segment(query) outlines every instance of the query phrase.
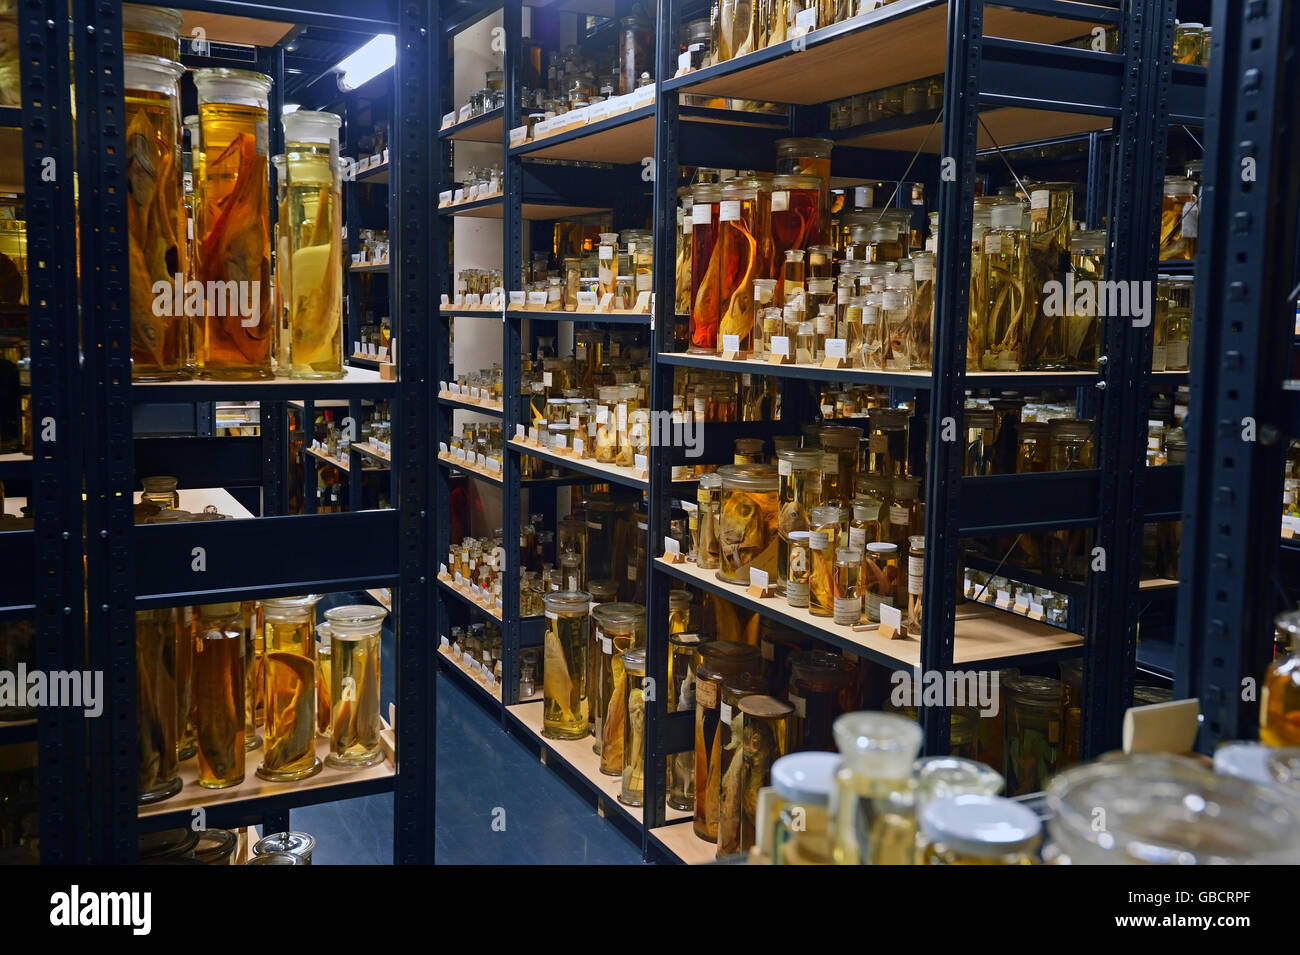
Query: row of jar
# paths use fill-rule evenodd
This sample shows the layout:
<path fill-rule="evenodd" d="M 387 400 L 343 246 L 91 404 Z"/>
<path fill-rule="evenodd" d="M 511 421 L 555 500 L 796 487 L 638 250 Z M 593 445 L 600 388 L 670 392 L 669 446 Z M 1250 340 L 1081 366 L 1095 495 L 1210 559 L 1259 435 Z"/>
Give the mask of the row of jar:
<path fill-rule="evenodd" d="M 180 762 L 197 756 L 196 781 L 201 788 L 220 789 L 239 785 L 245 778 L 245 753 L 263 749 L 258 777 L 279 782 L 301 780 L 321 771 L 316 736 L 328 737 L 328 764 L 345 770 L 370 766 L 382 760 L 379 693 L 380 633 L 386 611 L 376 606 L 347 605 L 325 611 L 325 623 L 316 625 L 317 596 L 307 596 L 136 611 L 139 802 L 150 803 L 171 797 L 181 790 Z"/>
<path fill-rule="evenodd" d="M 504 465 L 501 423 L 497 422 L 462 422 L 460 433 L 449 437 L 448 446 L 450 453 L 459 458 L 464 458 L 467 462 L 480 468 L 487 468 L 500 472 Z"/>
<path fill-rule="evenodd" d="M 739 0 L 713 0 L 710 13 L 711 35 L 710 47 L 703 59 L 702 66 L 721 63 L 803 35 L 812 30 L 823 28 L 875 9 L 894 0 L 761 0 L 754 2 Z"/>
<path fill-rule="evenodd" d="M 474 622 L 464 627 L 454 626 L 450 629 L 449 642 L 462 657 L 467 656 L 489 672 L 499 681 L 501 677 L 502 637 L 499 625 L 493 622 Z M 532 695 L 531 691 L 522 695 L 521 699 Z"/>
<path fill-rule="evenodd" d="M 459 393 L 472 397 L 500 402 L 503 396 L 503 370 L 499 364 L 494 363 L 490 369 L 481 369 L 476 373 L 459 373 L 452 379 Z"/>
<path fill-rule="evenodd" d="M 570 356 L 558 357 L 555 336 L 539 336 L 537 356 L 527 356 L 522 360 L 520 393 L 530 397 L 529 418 L 545 417 L 545 403 L 548 397 L 596 397 L 596 388 L 606 385 L 637 385 L 641 401 L 649 393 L 648 345 L 640 344 L 637 329 L 626 329 L 604 332 L 598 329 L 577 329 L 574 334 L 574 350 Z"/>
<path fill-rule="evenodd" d="M 450 542 L 447 560 L 448 573 L 453 577 L 462 580 L 468 585 L 476 586 L 493 597 L 501 596 L 501 577 L 505 569 L 505 555 L 501 530 L 497 529 L 491 537 L 481 539 L 468 536 L 459 542 Z"/>
<path fill-rule="evenodd" d="M 843 129 L 894 117 L 941 109 L 943 105 L 944 77 L 940 75 L 890 86 L 885 88 L 829 102 L 829 130 Z"/>

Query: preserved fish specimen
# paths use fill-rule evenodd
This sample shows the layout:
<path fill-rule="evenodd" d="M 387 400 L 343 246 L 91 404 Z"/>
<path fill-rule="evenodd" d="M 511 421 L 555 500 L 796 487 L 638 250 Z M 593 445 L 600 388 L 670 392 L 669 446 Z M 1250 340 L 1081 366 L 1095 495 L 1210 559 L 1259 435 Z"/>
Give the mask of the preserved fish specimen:
<path fill-rule="evenodd" d="M 882 347 L 881 354 L 884 370 L 910 370 L 918 365 L 919 334 L 915 324 L 913 276 L 909 273 L 893 273 L 886 276 L 886 290 L 882 293 L 880 318 Z"/>
<path fill-rule="evenodd" d="M 644 686 L 646 675 L 645 650 L 638 648 L 621 653 L 620 668 L 626 675 L 626 697 L 623 705 L 627 713 L 620 745 L 622 788 L 617 798 L 626 805 L 641 806 L 644 800 L 644 777 L 646 702 Z"/>
<path fill-rule="evenodd" d="M 980 359 L 983 370 L 1018 371 L 1023 361 L 1026 316 L 1030 301 L 1027 270 L 1028 238 L 1020 226 L 1022 217 L 1020 202 L 1009 202 L 993 207 L 993 228 L 984 237 L 984 260 L 986 319 L 986 350 Z"/>
<path fill-rule="evenodd" d="M 725 336 L 737 335 L 740 351 L 749 351 L 752 347 L 753 317 L 753 280 L 761 275 L 761 256 L 756 235 L 757 190 L 752 186 L 724 185 L 719 210 L 721 265 L 719 291 L 721 307 L 718 336 L 718 351 L 724 350 Z"/>
<path fill-rule="evenodd" d="M 834 554 L 838 545 L 840 522 L 840 509 L 835 506 L 820 506 L 810 510 L 811 530 L 809 540 L 810 549 L 809 592 L 809 610 L 814 616 L 833 617 L 833 576 Z"/>
<path fill-rule="evenodd" d="M 693 189 L 691 271 L 692 293 L 689 329 L 691 351 L 715 352 L 718 344 L 718 327 L 721 314 L 721 292 L 722 250 L 719 238 L 719 208 L 722 188 L 715 184 L 699 184 Z"/>
<path fill-rule="evenodd" d="M 722 680 L 742 672 L 756 673 L 760 668 L 759 648 L 729 642 L 715 641 L 699 645 L 696 658 L 696 684 L 694 772 L 697 787 L 693 821 L 694 832 L 702 839 L 716 841 L 718 837 L 718 819 L 722 772 L 721 720 Z"/>
<path fill-rule="evenodd" d="M 791 533 L 809 530 L 809 515 L 812 508 L 818 506 L 822 498 L 821 453 L 812 449 L 786 450 L 778 452 L 778 534 L 777 587 L 779 592 L 785 592 L 788 576 L 789 554 Z"/>
<path fill-rule="evenodd" d="M 545 595 L 544 599 L 547 628 L 544 638 L 543 688 L 544 692 L 543 736 L 556 739 L 581 739 L 590 733 L 588 713 L 587 661 L 590 594 L 578 591 L 557 591 Z"/>
<path fill-rule="evenodd" d="M 1169 176 L 1164 180 L 1159 245 L 1159 260 L 1192 260 L 1195 256 L 1199 225 L 1199 202 L 1194 181 L 1183 177 Z"/>
<path fill-rule="evenodd" d="M 267 150 L 268 132 L 267 95 L 272 81 L 262 74 L 219 68 L 196 70 L 201 141 L 204 152 L 202 199 L 196 215 L 196 279 L 213 292 L 205 312 L 204 339 L 199 350 L 202 377 L 244 379 L 273 377 L 270 365 L 272 336 Z"/>
<path fill-rule="evenodd" d="M 315 754 L 316 717 L 315 616 L 316 596 L 268 599 L 264 603 L 265 744 L 262 764 L 255 770 L 259 777 L 275 781 L 303 779 L 319 772 L 322 764 Z"/>
<path fill-rule="evenodd" d="M 380 646 L 382 623 L 388 612 L 382 608 L 363 605 L 351 605 L 329 609 L 325 614 L 330 629 L 330 752 L 326 760 L 329 765 L 344 768 L 359 768 L 376 764 L 384 759 L 380 744 Z"/>
<path fill-rule="evenodd" d="M 762 677 L 750 672 L 741 672 L 725 678 L 722 685 L 722 698 L 720 706 L 720 783 L 719 790 L 717 855 L 721 857 L 742 851 L 746 846 L 743 839 L 742 824 L 746 774 L 743 747 L 745 739 L 744 717 L 739 708 L 740 701 L 747 697 L 762 693 L 765 687 Z"/>
<path fill-rule="evenodd" d="M 1073 209 L 1073 183 L 1037 183 L 1031 192 L 1028 282 L 1033 304 L 1026 314 L 1026 320 L 1032 324 L 1025 330 L 1024 367 L 1030 369 L 1059 369 L 1065 366 L 1065 347 L 1062 315 L 1047 315 L 1045 287 L 1049 281 L 1063 285 L 1069 266 L 1070 243 Z"/>
<path fill-rule="evenodd" d="M 935 287 L 935 254 L 930 252 L 917 252 L 912 255 L 915 289 L 912 308 L 911 328 L 915 345 L 912 360 L 912 368 L 918 370 L 931 368 L 931 355 L 934 327 Z"/>
<path fill-rule="evenodd" d="M 194 641 L 195 655 L 194 680 L 197 704 L 198 766 L 198 786 L 217 790 L 236 785 L 243 781 L 245 774 L 245 692 L 243 620 L 239 602 L 202 606 L 198 608 Z"/>
<path fill-rule="evenodd" d="M 601 756 L 600 767 L 602 773 L 617 776 L 623 772 L 622 752 L 626 718 L 627 687 L 622 654 L 644 644 L 644 607 L 639 604 L 613 602 L 591 607 L 592 624 L 588 652 L 597 652 L 589 670 L 595 681 L 589 691 L 590 707 L 596 739 L 592 749 Z"/>
<path fill-rule="evenodd" d="M 701 569 L 717 569 L 721 560 L 720 543 L 718 535 L 721 510 L 721 496 L 722 478 L 715 473 L 709 473 L 701 476 L 698 491 L 700 540 L 696 556 L 697 566 Z"/>
<path fill-rule="evenodd" d="M 288 219 L 285 225 L 288 239 L 291 279 L 289 283 L 290 377 L 310 379 L 342 378 L 342 213 L 338 136 L 341 119 L 333 113 L 298 110 L 283 118 L 288 182 L 286 200 Z"/>
<path fill-rule="evenodd" d="M 921 728 L 914 722 L 894 714 L 860 712 L 847 714 L 835 720 L 833 736 L 844 762 L 836 774 L 833 857 L 836 864 L 911 864 L 914 852 L 915 834 L 910 778 L 911 766 L 922 744 Z"/>
<path fill-rule="evenodd" d="M 139 753 L 138 762 L 138 801 L 145 804 L 165 799 L 180 791 L 182 784 L 178 771 L 177 747 L 178 743 L 176 665 L 177 615 L 174 608 L 136 611 L 137 716 Z"/>
<path fill-rule="evenodd" d="M 719 524 L 719 540 L 721 563 L 718 575 L 721 580 L 748 585 L 750 567 L 757 567 L 771 574 L 776 574 L 778 527 L 778 477 L 776 469 L 766 465 L 733 465 L 718 468 L 723 484 Z"/>
<path fill-rule="evenodd" d="M 670 693 L 667 703 L 667 712 L 693 712 L 695 707 L 695 690 L 696 682 L 695 665 L 696 651 L 703 641 L 697 632 L 672 633 L 669 638 L 668 683 Z M 692 749 L 672 754 L 668 758 L 668 777 L 667 804 L 672 808 L 688 811 L 693 810 L 695 798 L 694 755 Z"/>
<path fill-rule="evenodd" d="M 173 379 L 185 377 L 186 291 L 184 284 L 189 277 L 182 181 L 180 76 L 185 70 L 179 63 L 158 57 L 129 55 L 124 60 L 128 197 L 128 247 L 130 270 L 132 373 L 136 379 Z"/>

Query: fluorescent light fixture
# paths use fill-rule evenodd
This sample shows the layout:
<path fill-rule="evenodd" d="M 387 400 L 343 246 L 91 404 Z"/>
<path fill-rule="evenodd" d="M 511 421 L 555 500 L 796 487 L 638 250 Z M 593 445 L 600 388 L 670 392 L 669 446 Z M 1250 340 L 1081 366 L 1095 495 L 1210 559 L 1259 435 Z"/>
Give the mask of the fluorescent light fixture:
<path fill-rule="evenodd" d="M 383 34 L 374 37 L 359 49 L 338 63 L 335 68 L 338 72 L 338 86 L 344 91 L 352 91 L 394 66 L 396 55 L 395 35 Z"/>
<path fill-rule="evenodd" d="M 301 108 L 300 104 L 287 103 L 282 106 L 282 115 L 287 115 L 297 111 Z"/>

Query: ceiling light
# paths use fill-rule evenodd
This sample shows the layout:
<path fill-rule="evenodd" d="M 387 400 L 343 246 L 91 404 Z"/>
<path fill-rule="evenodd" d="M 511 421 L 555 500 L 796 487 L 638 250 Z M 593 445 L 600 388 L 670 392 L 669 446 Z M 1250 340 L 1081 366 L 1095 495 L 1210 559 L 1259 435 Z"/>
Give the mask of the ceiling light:
<path fill-rule="evenodd" d="M 338 72 L 338 85 L 342 91 L 352 91 L 394 66 L 396 55 L 395 35 L 384 34 L 376 36 L 355 52 L 338 63 L 335 68 Z"/>

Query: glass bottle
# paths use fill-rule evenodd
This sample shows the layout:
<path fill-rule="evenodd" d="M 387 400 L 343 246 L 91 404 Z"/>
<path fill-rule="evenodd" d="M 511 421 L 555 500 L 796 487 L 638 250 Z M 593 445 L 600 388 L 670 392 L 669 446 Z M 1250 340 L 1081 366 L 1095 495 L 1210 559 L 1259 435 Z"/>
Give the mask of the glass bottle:
<path fill-rule="evenodd" d="M 204 312 L 204 336 L 199 351 L 200 377 L 218 379 L 260 379 L 273 377 L 271 366 L 273 327 L 270 275 L 269 182 L 267 164 L 269 76 L 219 67 L 195 70 L 201 143 L 205 155 L 199 192 L 202 198 L 196 216 L 196 279 L 213 292 Z"/>
<path fill-rule="evenodd" d="M 737 643 L 714 641 L 699 645 L 695 662 L 696 684 L 696 705 L 694 758 L 696 789 L 693 828 L 699 838 L 714 842 L 718 839 L 718 817 L 721 788 L 721 684 L 724 679 L 741 672 L 757 673 L 760 669 L 759 648 Z"/>
<path fill-rule="evenodd" d="M 774 576 L 777 570 L 778 508 L 778 470 L 766 464 L 752 465 L 733 465 L 721 466 L 717 472 L 722 482 L 721 503 L 719 517 L 720 579 L 729 583 L 748 584 L 750 567 L 756 567 Z"/>
<path fill-rule="evenodd" d="M 907 626 L 910 633 L 919 635 L 922 623 L 923 604 L 922 595 L 926 543 L 924 535 L 911 535 L 909 541 L 907 583 Z"/>
<path fill-rule="evenodd" d="M 904 606 L 899 602 L 900 574 L 899 548 L 896 544 L 884 541 L 867 543 L 863 566 L 865 579 L 863 587 L 866 619 L 871 622 L 880 622 L 880 604 L 884 603 L 902 610 Z"/>
<path fill-rule="evenodd" d="M 700 183 L 693 188 L 692 220 L 691 305 L 689 327 L 690 351 L 714 354 L 719 346 L 718 329 L 721 312 L 722 245 L 719 241 L 719 206 L 722 196 L 722 188 L 714 183 Z"/>
<path fill-rule="evenodd" d="M 132 171 L 148 170 L 131 179 L 127 208 L 130 296 L 132 377 L 138 380 L 172 380 L 189 377 L 184 366 L 187 350 L 187 280 L 191 278 L 187 252 L 187 222 L 184 204 L 181 134 L 181 98 L 179 80 L 184 68 L 173 58 L 128 53 L 124 58 L 124 79 L 127 162 Z M 174 38 L 169 47 L 175 52 Z"/>
<path fill-rule="evenodd" d="M 142 491 L 141 502 L 149 502 L 164 510 L 179 509 L 180 505 L 180 496 L 177 490 L 178 479 L 172 476 L 152 476 L 141 478 Z"/>
<path fill-rule="evenodd" d="M 1022 204 L 1015 200 L 994 206 L 992 212 L 992 229 L 985 235 L 983 248 L 986 324 L 986 349 L 981 358 L 981 369 L 995 371 L 1019 371 L 1024 360 L 1024 341 L 1030 297 L 1028 267 L 1028 237 L 1022 226 Z"/>
<path fill-rule="evenodd" d="M 807 246 L 819 244 L 824 240 L 825 230 L 824 222 L 826 211 L 822 203 L 822 178 L 811 174 L 785 174 L 775 176 L 772 182 L 773 187 L 771 215 L 771 226 L 773 241 L 773 266 L 778 268 L 788 260 L 787 252 L 798 251 L 798 260 L 802 265 L 803 251 Z M 783 283 L 779 283 L 773 302 L 779 307 L 784 305 L 785 297 Z"/>
<path fill-rule="evenodd" d="M 778 802 L 773 814 L 775 818 L 772 842 L 772 862 L 776 865 L 828 865 L 833 863 L 831 810 L 830 806 L 835 774 L 840 764 L 840 757 L 829 753 L 792 753 L 779 759 L 771 766 L 771 778 Z"/>
<path fill-rule="evenodd" d="M 600 233 L 598 251 L 598 288 L 599 296 L 598 301 L 608 294 L 612 295 L 615 291 L 615 281 L 617 273 L 618 249 L 618 233 Z"/>
<path fill-rule="evenodd" d="M 921 518 L 922 510 L 918 497 L 920 480 L 916 478 L 899 478 L 892 481 L 892 501 L 889 508 L 889 524 L 887 540 L 898 546 L 901 555 L 906 547 L 908 537 L 923 530 Z"/>
<path fill-rule="evenodd" d="M 588 653 L 592 660 L 589 692 L 595 739 L 593 751 L 601 756 L 600 771 L 608 775 L 620 776 L 624 769 L 622 748 L 627 717 L 627 680 L 623 665 L 624 652 L 645 645 L 645 610 L 641 604 L 615 602 L 600 604 L 591 608 L 591 636 Z"/>
<path fill-rule="evenodd" d="M 1173 50 L 1173 62 L 1180 64 L 1201 65 L 1204 52 L 1204 26 L 1199 23 L 1189 23 L 1175 22 Z"/>
<path fill-rule="evenodd" d="M 669 694 L 666 708 L 668 712 L 693 712 L 695 707 L 696 683 L 695 663 L 697 650 L 704 642 L 698 632 L 681 632 L 669 634 L 668 678 Z M 685 750 L 668 756 L 668 774 L 667 803 L 670 808 L 692 812 L 695 801 L 694 750 Z"/>
<path fill-rule="evenodd" d="M 197 782 L 201 788 L 220 789 L 240 784 L 245 777 L 245 641 L 241 605 L 237 602 L 203 605 L 198 608 L 193 641 L 194 651 L 194 683 L 197 725 Z"/>
<path fill-rule="evenodd" d="M 151 7 L 134 4 L 122 4 L 122 46 L 124 54 L 141 54 L 168 59 L 179 62 L 180 56 L 179 32 L 184 21 L 180 12 L 174 9 L 162 7 Z"/>
<path fill-rule="evenodd" d="M 646 756 L 646 650 L 641 648 L 624 651 L 621 655 L 620 668 L 625 674 L 626 691 L 622 705 L 625 716 L 623 720 L 622 735 L 618 748 L 621 759 L 621 789 L 617 798 L 626 805 L 641 806 L 644 801 L 644 767 Z"/>
<path fill-rule="evenodd" d="M 329 626 L 330 648 L 330 752 L 325 761 L 331 766 L 352 769 L 378 764 L 384 758 L 380 743 L 380 669 L 382 624 L 387 612 L 384 608 L 371 605 L 347 605 L 326 610 L 325 616 Z"/>
<path fill-rule="evenodd" d="M 833 246 L 827 245 L 817 245 L 808 247 L 805 262 L 806 274 L 805 283 L 812 278 L 832 278 L 835 258 L 835 250 Z"/>
<path fill-rule="evenodd" d="M 287 179 L 286 199 L 290 278 L 289 286 L 290 377 L 302 379 L 334 379 L 343 377 L 342 350 L 343 295 L 342 204 L 338 138 L 341 119 L 337 114 L 300 109 L 283 117 Z"/>
<path fill-rule="evenodd" d="M 930 800 L 921 814 L 921 829 L 927 844 L 923 854 L 923 865 L 1032 865 L 1040 842 L 1042 825 L 1035 813 L 1023 804 L 995 795 L 966 794 Z"/>
<path fill-rule="evenodd" d="M 700 540 L 696 556 L 697 566 L 701 569 L 715 569 L 720 567 L 721 557 L 719 538 L 719 523 L 721 511 L 721 499 L 722 477 L 716 473 L 701 474 L 697 492 L 697 499 L 699 507 L 699 530 Z"/>
<path fill-rule="evenodd" d="M 880 313 L 881 359 L 884 370 L 907 371 L 913 368 L 918 345 L 916 331 L 912 325 L 914 296 L 914 281 L 911 273 L 900 272 L 888 274 L 885 279 L 886 287 L 880 298 Z"/>
<path fill-rule="evenodd" d="M 263 601 L 264 638 L 265 732 L 263 760 L 255 772 L 259 777 L 273 781 L 301 780 L 320 772 L 322 764 L 316 755 L 316 659 L 315 608 L 318 596 L 307 595 L 299 597 L 269 598 Z"/>
<path fill-rule="evenodd" d="M 746 768 L 747 742 L 744 729 L 745 719 L 740 706 L 743 699 L 763 693 L 763 680 L 757 673 L 747 671 L 726 676 L 722 682 L 722 693 L 720 705 L 720 749 L 721 753 L 718 822 L 717 857 L 722 857 L 740 852 L 752 845 L 752 830 L 747 843 L 743 827 L 743 804 L 746 798 Z"/>
<path fill-rule="evenodd" d="M 840 518 L 840 508 L 833 505 L 822 505 L 809 510 L 810 531 L 809 542 L 810 553 L 809 582 L 809 609 L 812 616 L 833 617 L 833 588 L 834 554 L 839 545 Z"/>
<path fill-rule="evenodd" d="M 906 408 L 879 407 L 868 410 L 868 436 L 869 470 L 873 476 L 889 478 L 900 478 L 906 476 L 907 466 L 908 428 L 910 413 Z"/>
<path fill-rule="evenodd" d="M 1194 180 L 1179 176 L 1166 176 L 1164 180 L 1159 245 L 1159 261 L 1194 260 L 1199 228 L 1199 203 Z"/>
<path fill-rule="evenodd" d="M 590 594 L 580 591 L 555 591 L 545 595 L 544 602 L 547 625 L 544 638 L 544 702 L 542 735 L 554 739 L 581 739 L 591 731 L 588 722 L 589 694 L 587 674 Z"/>
<path fill-rule="evenodd" d="M 179 734 L 177 692 L 177 615 L 175 607 L 136 611 L 136 648 L 138 759 L 138 801 L 142 804 L 152 803 L 174 796 L 182 787 L 177 756 Z"/>
<path fill-rule="evenodd" d="M 1008 795 L 1015 796 L 1038 791 L 1056 771 L 1061 741 L 1060 680 L 1023 675 L 1008 679 L 1003 685 L 1007 717 L 1005 725 L 1004 768 Z"/>
<path fill-rule="evenodd" d="M 1065 347 L 1062 309 L 1049 308 L 1051 297 L 1043 292 L 1049 281 L 1063 288 L 1069 265 L 1073 211 L 1073 182 L 1045 182 L 1035 184 L 1030 193 L 1030 217 L 1029 262 L 1027 268 L 1028 289 L 1033 305 L 1026 313 L 1024 367 L 1031 369 L 1059 369 L 1065 367 Z"/>
<path fill-rule="evenodd" d="M 861 581 L 863 570 L 863 553 L 860 549 L 850 547 L 836 549 L 833 584 L 833 620 L 837 625 L 850 626 L 857 624 L 862 616 L 863 596 Z"/>
<path fill-rule="evenodd" d="M 801 249 L 789 249 L 785 251 L 782 265 L 781 280 L 778 292 L 774 294 L 774 303 L 779 293 L 783 308 L 803 295 L 805 287 L 805 251 Z"/>
<path fill-rule="evenodd" d="M 785 138 L 776 141 L 776 171 L 777 176 L 790 175 L 813 175 L 821 180 L 821 197 L 820 208 L 826 210 L 831 209 L 830 194 L 832 140 L 816 138 Z M 821 234 L 809 239 L 809 247 L 826 242 L 826 225 L 824 217 Z"/>
<path fill-rule="evenodd" d="M 261 748 L 262 740 L 256 729 L 264 722 L 264 698 L 265 692 L 262 608 L 260 601 L 244 601 L 241 605 L 241 621 L 244 633 L 245 691 L 245 740 L 246 752 Z"/>
<path fill-rule="evenodd" d="M 1300 747 L 1300 612 L 1293 611 L 1278 615 L 1275 621 L 1275 632 L 1290 636 L 1290 654 L 1278 657 L 1270 664 L 1264 676 L 1260 700 L 1260 741 L 1269 747 Z"/>
<path fill-rule="evenodd" d="M 812 561 L 811 532 L 806 531 L 792 531 L 788 536 L 788 556 L 785 594 L 788 605 L 792 607 L 808 607 L 810 603 L 810 586 Z"/>
<path fill-rule="evenodd" d="M 736 336 L 738 351 L 749 352 L 752 348 L 753 314 L 753 279 L 762 277 L 756 229 L 757 188 L 749 185 L 727 184 L 722 187 L 719 208 L 720 244 L 721 251 L 719 289 L 720 313 L 717 348 L 720 353 L 726 350 L 726 336 Z"/>
<path fill-rule="evenodd" d="M 931 366 L 931 355 L 934 332 L 935 284 L 936 258 L 935 253 L 918 251 L 911 255 L 915 285 L 910 326 L 914 347 L 912 353 L 912 369 L 917 370 L 928 370 Z"/>
<path fill-rule="evenodd" d="M 834 723 L 834 739 L 843 761 L 835 776 L 833 860 L 840 865 L 912 863 L 914 851 L 914 824 L 911 768 L 922 743 L 921 727 L 913 721 L 891 713 L 858 712 L 841 715 Z"/>
<path fill-rule="evenodd" d="M 1165 366 L 1168 371 L 1187 371 L 1189 366 L 1190 335 L 1192 321 L 1194 278 L 1174 275 L 1169 281 L 1167 290 L 1166 317 L 1164 332 Z"/>

